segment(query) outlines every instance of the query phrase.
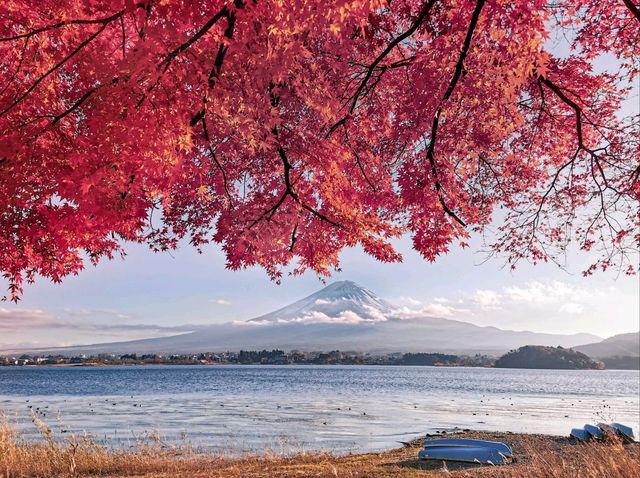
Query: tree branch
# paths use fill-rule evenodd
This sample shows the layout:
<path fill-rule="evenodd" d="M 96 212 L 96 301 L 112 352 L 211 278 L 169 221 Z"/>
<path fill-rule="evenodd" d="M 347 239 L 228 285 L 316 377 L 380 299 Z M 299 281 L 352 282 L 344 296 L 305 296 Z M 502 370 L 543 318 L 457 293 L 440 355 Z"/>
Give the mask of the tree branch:
<path fill-rule="evenodd" d="M 222 18 L 228 16 L 229 12 L 226 6 L 224 7 L 212 17 L 192 36 L 186 41 L 167 54 L 158 67 L 159 69 L 163 69 L 163 73 L 167 70 L 173 60 L 202 37 Z"/>
<path fill-rule="evenodd" d="M 452 77 L 440 103 L 440 106 L 434 116 L 432 124 L 430 141 L 427 150 L 426 155 L 431 167 L 431 171 L 434 178 L 436 189 L 440 203 L 446 213 L 462 226 L 466 227 L 465 222 L 452 210 L 448 207 L 446 203 L 442 186 L 438 178 L 437 167 L 435 157 L 435 146 L 439 124 L 439 120 L 443 110 L 443 103 L 450 98 L 460 78 L 464 64 L 481 11 L 485 3 L 485 0 L 478 0 L 472 15 L 458 60 Z"/>
<path fill-rule="evenodd" d="M 284 172 L 285 191 L 275 205 L 266 211 L 249 225 L 249 229 L 268 216 L 272 217 L 275 212 L 282 206 L 287 197 L 291 197 L 299 206 L 313 215 L 337 228 L 342 229 L 342 225 L 332 220 L 322 213 L 313 208 L 302 201 L 294 189 L 291 179 L 291 174 L 292 166 L 283 147 L 279 143 L 279 131 L 276 125 L 272 129 L 272 133 L 278 143 L 277 151 L 283 164 Z M 273 92 L 273 87 L 275 86 L 272 82 L 269 86 L 270 101 L 273 108 L 278 108 L 280 100 L 278 95 Z"/>
<path fill-rule="evenodd" d="M 601 164 L 597 150 L 587 147 L 584 142 L 583 129 L 583 112 L 581 107 L 574 101 L 565 94 L 561 87 L 560 87 L 547 78 L 541 76 L 538 80 L 548 87 L 567 105 L 574 111 L 576 119 L 576 130 L 578 141 L 578 150 L 583 150 L 589 154 L 592 161 L 592 165 L 595 164 L 601 177 L 602 177 L 605 189 L 610 189 L 620 195 L 621 193 L 611 186 L 608 181 Z M 595 184 L 600 188 L 600 185 L 594 176 Z"/>
<path fill-rule="evenodd" d="M 2 111 L 0 112 L 0 116 L 4 115 L 15 107 L 35 89 L 44 80 L 79 52 L 105 30 L 109 23 L 105 21 L 99 29 L 78 45 L 75 49 L 56 64 L 40 77 L 21 95 Z M 111 16 L 112 21 L 117 18 L 117 16 Z"/>
<path fill-rule="evenodd" d="M 347 121 L 349 115 L 353 114 L 357 106 L 358 101 L 371 77 L 378 66 L 394 49 L 398 45 L 403 41 L 411 36 L 420 26 L 427 17 L 437 0 L 429 0 L 423 7 L 418 16 L 410 27 L 397 37 L 392 40 L 387 46 L 374 60 L 367 68 L 367 73 L 357 88 L 352 98 L 351 105 L 349 109 L 348 114 L 334 124 L 329 130 L 326 136 L 329 137 L 336 129 Z"/>
<path fill-rule="evenodd" d="M 233 202 L 231 194 L 228 187 L 228 181 L 226 173 L 224 169 L 218 159 L 212 147 L 211 147 L 207 124 L 204 115 L 201 118 L 201 123 L 203 128 L 205 139 L 209 153 L 211 157 L 214 161 L 222 175 L 224 189 L 228 198 L 230 206 L 233 207 Z"/>
<path fill-rule="evenodd" d="M 630 0 L 623 0 L 624 3 L 627 7 L 634 15 L 639 22 L 640 20 L 640 11 L 636 5 Z"/>
<path fill-rule="evenodd" d="M 457 62 L 453 76 L 442 100 L 442 102 L 447 101 L 450 97 L 454 90 L 461 75 L 464 64 L 471 42 L 481 11 L 485 3 L 485 0 L 478 0 L 471 19 L 460 55 Z"/>
<path fill-rule="evenodd" d="M 212 68 L 208 77 L 208 82 L 209 88 L 213 88 L 215 84 L 215 81 L 219 79 L 222 66 L 228 47 L 223 41 L 219 46 L 217 54 Z M 235 11 L 227 11 L 226 15 L 227 21 L 227 27 L 224 32 L 224 36 L 231 41 L 233 37 L 235 27 L 236 15 Z M 235 0 L 233 5 L 237 8 L 241 8 L 245 5 L 243 0 Z"/>
<path fill-rule="evenodd" d="M 5 42 L 12 41 L 23 38 L 28 38 L 44 32 L 62 27 L 68 25 L 76 25 L 99 24 L 107 24 L 123 16 L 125 12 L 124 9 L 109 16 L 97 19 L 84 19 L 66 20 L 32 30 L 26 33 L 16 35 L 9 37 L 0 38 L 0 42 Z M 138 3 L 135 7 L 141 8 L 144 4 Z"/>
<path fill-rule="evenodd" d="M 174 59 L 205 35 L 220 19 L 228 16 L 229 12 L 226 6 L 225 6 L 205 23 L 199 30 L 186 41 L 167 54 L 157 68 L 162 71 L 154 83 L 148 88 L 136 104 L 136 110 L 143 104 L 149 93 L 150 93 L 159 85 L 163 75 L 168 69 Z M 192 126 L 198 123 L 201 117 L 195 118 L 191 122 Z"/>

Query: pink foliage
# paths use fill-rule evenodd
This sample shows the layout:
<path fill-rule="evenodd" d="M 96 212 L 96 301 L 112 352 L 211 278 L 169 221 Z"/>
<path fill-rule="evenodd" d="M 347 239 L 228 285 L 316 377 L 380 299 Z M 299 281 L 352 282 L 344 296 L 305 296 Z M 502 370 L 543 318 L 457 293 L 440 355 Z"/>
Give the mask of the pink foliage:
<path fill-rule="evenodd" d="M 9 283 L 11 299 L 18 300 L 22 282 L 41 274 L 56 281 L 83 268 L 83 256 L 94 262 L 119 253 L 125 241 L 147 242 L 154 250 L 172 249 L 185 237 L 197 248 L 213 240 L 222 246 L 231 270 L 260 264 L 277 281 L 285 267 L 326 275 L 339 266 L 339 251 L 358 244 L 379 261 L 401 261 L 389 239 L 409 233 L 416 249 L 430 261 L 473 233 L 483 232 L 497 215 L 501 222 L 490 247 L 515 265 L 519 260 L 558 260 L 572 241 L 598 257 L 588 272 L 615 266 L 634 272 L 631 255 L 638 241 L 639 140 L 637 119 L 620 118 L 620 105 L 637 73 L 640 54 L 640 12 L 629 0 L 580 0 L 570 4 L 543 0 L 234 0 L 7 0 L 0 4 L 0 270 Z M 570 55 L 557 58 L 546 42 L 553 30 L 570 32 Z M 618 73 L 594 73 L 593 61 L 606 53 L 620 62 Z"/>

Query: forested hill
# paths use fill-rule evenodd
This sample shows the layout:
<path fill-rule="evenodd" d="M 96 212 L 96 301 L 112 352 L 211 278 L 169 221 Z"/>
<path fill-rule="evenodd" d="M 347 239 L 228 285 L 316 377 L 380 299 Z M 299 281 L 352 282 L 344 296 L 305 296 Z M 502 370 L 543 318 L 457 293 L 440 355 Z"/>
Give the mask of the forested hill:
<path fill-rule="evenodd" d="M 593 360 L 583 353 L 561 347 L 555 347 L 527 345 L 511 351 L 498 359 L 495 364 L 495 367 L 502 368 L 521 368 L 544 369 L 598 369 L 604 367 L 600 363 Z"/>

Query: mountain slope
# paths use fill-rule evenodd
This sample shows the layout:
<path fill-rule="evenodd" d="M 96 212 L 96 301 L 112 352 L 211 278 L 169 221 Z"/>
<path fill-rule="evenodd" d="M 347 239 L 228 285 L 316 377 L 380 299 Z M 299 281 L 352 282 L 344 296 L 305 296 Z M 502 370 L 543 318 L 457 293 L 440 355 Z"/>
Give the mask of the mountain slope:
<path fill-rule="evenodd" d="M 315 293 L 288 306 L 248 321 L 200 327 L 193 332 L 175 336 L 132 341 L 62 348 L 45 351 L 65 354 L 132 353 L 194 353 L 208 351 L 232 351 L 253 349 L 350 350 L 377 352 L 434 352 L 468 354 L 482 353 L 500 355 L 512 349 L 529 344 L 538 345 L 571 347 L 600 339 L 590 334 L 559 335 L 504 330 L 493 327 L 482 327 L 460 321 L 431 317 L 405 318 L 388 303 L 369 290 L 349 281 L 334 283 Z"/>
<path fill-rule="evenodd" d="M 610 337 L 600 342 L 592 343 L 574 347 L 574 350 L 581 352 L 593 358 L 601 358 L 619 356 L 635 357 L 640 356 L 640 332 L 621 334 Z"/>
<path fill-rule="evenodd" d="M 369 290 L 358 285 L 351 281 L 339 281 L 331 284 L 317 292 L 278 310 L 250 320 L 249 322 L 281 322 L 292 321 L 307 322 L 331 319 L 350 318 L 357 320 L 353 314 L 357 315 L 362 321 L 369 321 L 384 320 L 384 315 L 393 312 L 393 306 L 377 296 Z"/>

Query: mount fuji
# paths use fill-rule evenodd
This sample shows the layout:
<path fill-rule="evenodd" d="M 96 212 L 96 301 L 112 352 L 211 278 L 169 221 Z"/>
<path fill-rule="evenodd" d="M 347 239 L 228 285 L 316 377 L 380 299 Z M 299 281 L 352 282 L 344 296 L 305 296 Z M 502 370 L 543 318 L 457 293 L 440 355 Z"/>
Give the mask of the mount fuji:
<path fill-rule="evenodd" d="M 367 289 L 351 281 L 340 281 L 331 284 L 321 290 L 287 306 L 249 321 L 253 323 L 268 323 L 299 322 L 331 322 L 352 320 L 354 322 L 383 320 L 395 311 L 393 306 Z"/>
<path fill-rule="evenodd" d="M 587 334 L 559 335 L 505 330 L 494 327 L 483 327 L 461 321 L 404 313 L 369 290 L 351 281 L 334 282 L 317 292 L 278 310 L 247 321 L 237 321 L 223 324 L 195 327 L 193 332 L 172 336 L 131 341 L 49 349 L 45 352 L 65 354 L 132 353 L 188 353 L 267 349 L 328 351 L 337 349 L 367 352 L 436 352 L 466 354 L 483 353 L 497 355 L 524 345 L 541 345 L 571 347 L 601 340 L 598 336 Z"/>

